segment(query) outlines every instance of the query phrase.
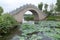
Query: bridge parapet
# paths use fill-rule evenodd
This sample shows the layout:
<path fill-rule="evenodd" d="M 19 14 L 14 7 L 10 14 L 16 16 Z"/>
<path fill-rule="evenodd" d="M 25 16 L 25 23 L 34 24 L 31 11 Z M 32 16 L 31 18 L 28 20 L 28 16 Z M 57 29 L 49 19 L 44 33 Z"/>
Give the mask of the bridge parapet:
<path fill-rule="evenodd" d="M 37 20 L 44 20 L 42 19 L 46 18 L 47 15 L 36 7 L 36 6 L 31 4 L 28 4 L 24 5 L 19 8 L 18 8 L 15 10 L 9 13 L 14 16 L 15 19 L 19 22 L 21 22 L 23 18 L 24 13 L 27 11 L 31 11 L 35 17 L 34 18 L 35 22 Z"/>

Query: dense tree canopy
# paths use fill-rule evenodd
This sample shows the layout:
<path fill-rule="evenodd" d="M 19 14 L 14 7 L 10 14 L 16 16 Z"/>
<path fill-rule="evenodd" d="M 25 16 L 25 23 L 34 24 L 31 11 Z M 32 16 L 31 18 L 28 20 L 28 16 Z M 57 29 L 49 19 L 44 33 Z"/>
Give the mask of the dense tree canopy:
<path fill-rule="evenodd" d="M 47 14 L 48 13 L 47 8 L 48 10 L 48 4 L 45 4 L 44 7 L 45 10 L 43 11 Z"/>
<path fill-rule="evenodd" d="M 3 9 L 4 8 L 0 7 L 0 16 L 3 12 Z"/>
<path fill-rule="evenodd" d="M 41 11 L 43 7 L 43 5 L 42 1 L 39 5 L 38 3 L 38 7 Z"/>
<path fill-rule="evenodd" d="M 44 9 L 45 7 L 45 11 L 47 11 L 48 5 L 49 4 L 45 4 Z"/>
<path fill-rule="evenodd" d="M 57 0 L 56 6 L 57 5 L 56 11 L 58 11 L 59 13 L 60 9 L 60 0 Z"/>

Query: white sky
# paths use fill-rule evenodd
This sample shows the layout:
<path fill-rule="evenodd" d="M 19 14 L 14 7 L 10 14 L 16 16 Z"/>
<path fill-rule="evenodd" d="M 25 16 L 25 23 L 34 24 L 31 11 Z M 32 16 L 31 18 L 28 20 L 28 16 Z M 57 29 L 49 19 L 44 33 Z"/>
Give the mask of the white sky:
<path fill-rule="evenodd" d="M 0 0 L 0 6 L 2 6 L 4 10 L 4 12 L 9 12 L 17 8 L 26 4 L 34 4 L 36 6 L 41 2 L 43 2 L 45 5 L 45 3 L 49 4 L 49 5 L 53 3 L 54 5 L 56 2 L 56 0 Z"/>

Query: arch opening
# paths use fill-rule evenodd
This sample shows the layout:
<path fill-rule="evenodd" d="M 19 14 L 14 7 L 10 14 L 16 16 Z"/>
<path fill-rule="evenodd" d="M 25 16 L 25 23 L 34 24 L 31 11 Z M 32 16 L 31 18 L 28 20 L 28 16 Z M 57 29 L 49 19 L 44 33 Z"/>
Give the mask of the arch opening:
<path fill-rule="evenodd" d="M 37 21 L 39 21 L 39 16 L 37 12 L 33 10 L 28 10 L 30 11 L 27 11 L 24 13 L 22 22 L 25 23 L 23 22 L 29 21 L 35 23 Z M 30 18 L 30 19 L 29 20 L 29 18 Z"/>

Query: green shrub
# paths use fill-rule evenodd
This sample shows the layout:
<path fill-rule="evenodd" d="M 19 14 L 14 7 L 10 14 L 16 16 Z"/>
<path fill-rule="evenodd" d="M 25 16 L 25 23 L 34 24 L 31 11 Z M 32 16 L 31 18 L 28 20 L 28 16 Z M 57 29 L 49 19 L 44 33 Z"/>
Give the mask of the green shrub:
<path fill-rule="evenodd" d="M 28 21 L 30 20 L 34 20 L 34 16 L 27 16 L 23 18 Z"/>
<path fill-rule="evenodd" d="M 49 16 L 45 19 L 52 21 L 55 21 L 60 20 L 60 16 Z"/>
<path fill-rule="evenodd" d="M 13 18 L 14 17 L 8 14 L 3 14 L 5 15 L 1 15 L 0 18 L 0 33 L 6 33 L 10 32 L 10 28 L 12 28 L 18 24 L 17 21 Z"/>

